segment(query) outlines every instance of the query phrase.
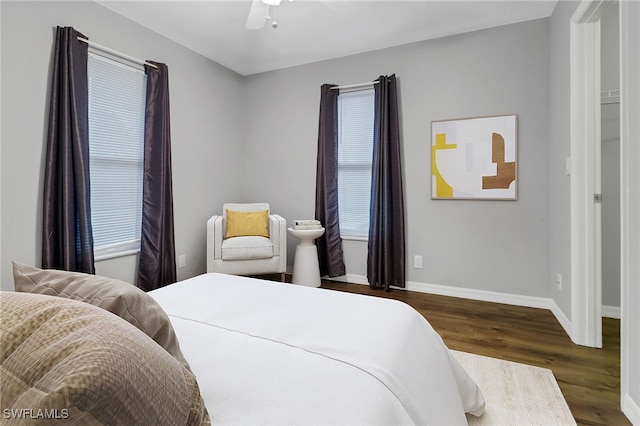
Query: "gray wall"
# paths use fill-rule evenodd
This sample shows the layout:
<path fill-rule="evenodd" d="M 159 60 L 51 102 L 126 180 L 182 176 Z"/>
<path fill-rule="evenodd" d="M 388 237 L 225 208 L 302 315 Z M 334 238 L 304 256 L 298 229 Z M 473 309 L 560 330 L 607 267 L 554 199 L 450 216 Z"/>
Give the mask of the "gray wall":
<path fill-rule="evenodd" d="M 322 83 L 350 84 L 373 80 L 382 74 L 396 73 L 398 79 L 407 231 L 408 281 L 436 284 L 529 296 L 550 297 L 548 256 L 549 238 L 549 131 L 549 20 L 543 19 L 398 47 L 251 76 L 247 80 L 246 130 L 245 197 L 249 199 L 269 199 L 275 210 L 289 219 L 310 218 L 314 213 L 315 176 L 319 89 Z M 518 153 L 519 201 L 435 201 L 430 199 L 430 122 L 434 120 L 504 114 L 517 113 L 519 126 Z M 366 275 L 366 243 L 349 241 L 344 244 L 348 274 Z M 413 255 L 424 255 L 424 269 L 413 269 Z M 290 251 L 296 242 L 289 240 Z"/>
<path fill-rule="evenodd" d="M 2 1 L 0 5 L 2 16 L 2 126 L 1 191 L 2 209 L 1 225 L 2 243 L 1 289 L 12 289 L 11 259 L 36 266 L 41 263 L 42 190 L 46 124 L 48 117 L 48 94 L 55 25 L 72 26 L 95 42 L 143 59 L 151 59 L 169 64 L 170 83 L 176 255 L 186 254 L 187 266 L 178 270 L 178 278 L 182 279 L 204 272 L 206 221 L 223 203 L 241 193 L 241 183 L 235 178 L 244 160 L 240 132 L 242 128 L 241 116 L 243 81 L 239 75 L 179 45 L 92 2 L 22 2 Z M 133 256 L 97 263 L 97 273 L 133 282 L 135 274 L 137 259 Z"/>
<path fill-rule="evenodd" d="M 11 259 L 38 265 L 40 258 L 42 162 L 47 110 L 47 92 L 54 25 L 72 25 L 97 42 L 132 55 L 166 62 L 170 65 L 177 253 L 187 255 L 187 267 L 178 271 L 182 279 L 205 271 L 204 222 L 226 200 L 268 200 L 276 211 L 291 220 L 313 216 L 319 84 L 326 82 L 346 84 L 371 80 L 381 74 L 395 73 L 399 76 L 408 239 L 409 281 L 438 284 L 531 296 L 549 297 L 548 220 L 548 160 L 549 28 L 548 20 L 540 20 L 405 46 L 243 78 L 93 3 L 2 2 L 3 99 L 2 178 L 2 286 L 9 289 Z M 430 201 L 429 133 L 431 120 L 511 113 L 519 115 L 519 200 L 515 202 L 459 201 Z M 349 241 L 344 243 L 348 273 L 365 276 L 366 244 Z M 97 264 L 98 273 L 133 280 L 136 258 L 128 257 Z M 424 270 L 412 268 L 413 255 L 424 255 Z M 41 117 L 37 126 L 25 124 L 32 116 Z M 290 265 L 296 241 L 289 240 Z M 24 175 L 20 181 L 6 177 Z"/>

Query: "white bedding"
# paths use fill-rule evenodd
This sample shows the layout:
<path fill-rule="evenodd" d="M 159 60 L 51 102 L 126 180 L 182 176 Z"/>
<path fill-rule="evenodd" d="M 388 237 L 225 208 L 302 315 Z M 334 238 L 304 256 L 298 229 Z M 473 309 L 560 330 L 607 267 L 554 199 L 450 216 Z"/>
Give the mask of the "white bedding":
<path fill-rule="evenodd" d="M 453 357 L 438 335 L 421 315 L 408 305 L 398 301 L 221 274 L 204 274 L 149 293 L 169 315 L 178 337 L 181 349 L 196 375 L 213 424 L 386 424 L 466 424 L 465 411 L 479 416 L 484 411 L 484 400 L 478 387 Z"/>

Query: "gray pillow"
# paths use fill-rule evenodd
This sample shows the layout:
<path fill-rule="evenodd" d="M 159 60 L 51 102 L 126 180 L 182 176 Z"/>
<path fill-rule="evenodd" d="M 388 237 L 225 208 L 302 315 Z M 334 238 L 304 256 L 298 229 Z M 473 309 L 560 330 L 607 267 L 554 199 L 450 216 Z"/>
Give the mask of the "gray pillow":
<path fill-rule="evenodd" d="M 195 378 L 192 373 L 151 339 L 131 324 L 102 309 L 82 302 L 45 295 L 13 292 L 0 292 L 2 345 L 0 353 L 2 382 L 0 393 L 5 418 L 2 424 L 51 424 L 116 425 L 208 425 L 210 421 Z M 18 413 L 12 419 L 9 413 Z"/>
<path fill-rule="evenodd" d="M 150 337 L 191 371 L 190 367 L 180 349 L 178 339 L 167 315 L 154 299 L 136 286 L 120 280 L 82 273 L 54 270 L 45 270 L 13 262 L 13 270 L 15 291 L 50 295 L 82 301 L 97 306 L 115 314 L 132 324 Z"/>

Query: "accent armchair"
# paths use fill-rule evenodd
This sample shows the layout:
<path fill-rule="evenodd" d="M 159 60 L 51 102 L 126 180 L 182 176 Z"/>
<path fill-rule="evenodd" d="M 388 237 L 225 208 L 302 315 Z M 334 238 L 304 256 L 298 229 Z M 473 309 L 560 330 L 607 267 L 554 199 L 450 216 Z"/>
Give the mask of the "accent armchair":
<path fill-rule="evenodd" d="M 280 279 L 284 281 L 286 271 L 287 239 L 286 220 L 279 215 L 270 213 L 270 207 L 268 203 L 225 203 L 221 215 L 214 215 L 207 221 L 207 272 L 216 272 L 237 275 L 256 275 L 277 273 L 281 274 Z"/>

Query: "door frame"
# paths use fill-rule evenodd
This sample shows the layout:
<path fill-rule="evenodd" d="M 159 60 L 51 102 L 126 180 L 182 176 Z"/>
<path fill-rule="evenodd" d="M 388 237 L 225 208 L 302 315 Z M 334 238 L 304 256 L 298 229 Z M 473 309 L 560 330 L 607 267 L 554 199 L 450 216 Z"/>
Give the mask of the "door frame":
<path fill-rule="evenodd" d="M 621 407 L 623 412 L 633 424 L 640 425 L 640 395 L 637 378 L 640 371 L 638 364 L 640 346 L 638 342 L 640 323 L 638 311 L 638 302 L 640 302 L 640 266 L 637 261 L 640 255 L 640 191 L 640 172 L 637 167 L 640 156 L 640 123 L 637 119 L 640 108 L 640 61 L 637 52 L 640 35 L 640 4 L 635 2 L 620 1 L 620 56 L 621 60 L 620 73 L 621 109 L 621 329 Z"/>
<path fill-rule="evenodd" d="M 600 54 L 600 20 L 614 2 L 602 0 L 583 0 L 571 18 L 570 29 L 570 145 L 571 167 L 570 199 L 571 221 L 571 306 L 572 340 L 578 344 L 593 347 L 602 347 L 601 208 L 600 200 L 594 197 L 601 193 L 600 150 L 601 137 Z"/>

